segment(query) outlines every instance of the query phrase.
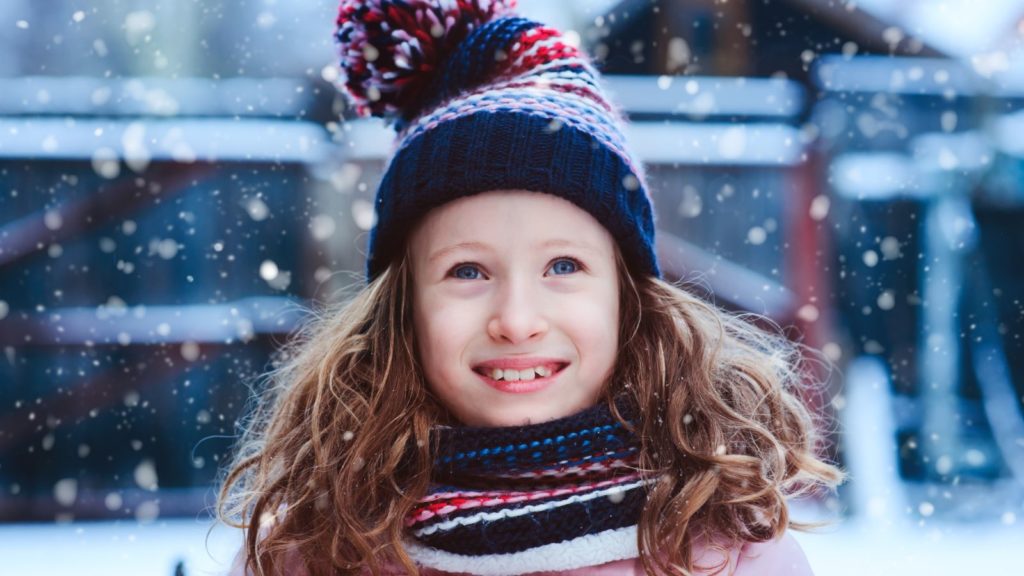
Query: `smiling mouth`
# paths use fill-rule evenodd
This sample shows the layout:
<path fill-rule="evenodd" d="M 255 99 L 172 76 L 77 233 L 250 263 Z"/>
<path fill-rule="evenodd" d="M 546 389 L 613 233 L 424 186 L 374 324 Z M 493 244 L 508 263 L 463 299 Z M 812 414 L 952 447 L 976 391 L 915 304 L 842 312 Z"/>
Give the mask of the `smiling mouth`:
<path fill-rule="evenodd" d="M 503 373 L 496 379 L 492 375 L 496 369 L 479 368 L 474 370 L 486 385 L 502 393 L 513 394 L 524 394 L 535 393 L 554 385 L 558 377 L 570 363 L 550 364 L 550 372 L 545 376 L 540 376 L 536 374 L 535 370 L 527 369 L 526 379 L 521 378 L 522 374 L 509 374 L 513 377 L 520 376 L 516 379 L 504 380 L 504 370 L 497 370 Z"/>
<path fill-rule="evenodd" d="M 528 368 L 517 370 L 511 369 L 505 370 L 494 368 L 485 368 L 481 367 L 472 369 L 478 374 L 492 381 L 509 383 L 528 382 L 539 380 L 546 380 L 557 375 L 567 367 L 570 363 L 557 363 L 548 365 L 542 365 L 532 368 Z"/>

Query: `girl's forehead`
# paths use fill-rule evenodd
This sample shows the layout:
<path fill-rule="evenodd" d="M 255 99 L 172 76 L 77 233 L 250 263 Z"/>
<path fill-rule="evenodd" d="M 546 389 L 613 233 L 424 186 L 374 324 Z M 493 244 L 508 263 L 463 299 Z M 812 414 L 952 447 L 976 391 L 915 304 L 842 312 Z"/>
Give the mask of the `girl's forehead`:
<path fill-rule="evenodd" d="M 456 199 L 433 209 L 426 214 L 419 226 L 432 236 L 464 232 L 477 234 L 485 232 L 496 225 L 513 224 L 533 228 L 549 228 L 572 229 L 574 233 L 585 232 L 587 228 L 604 229 L 590 213 L 569 201 L 551 194 L 525 191 L 490 191 Z"/>
<path fill-rule="evenodd" d="M 418 225 L 412 237 L 412 249 L 420 251 L 425 249 L 432 254 L 437 251 L 455 248 L 483 250 L 513 246 L 528 249 L 541 249 L 551 247 L 575 247 L 593 250 L 607 249 L 611 241 L 610 234 L 591 214 L 569 201 L 550 194 L 521 191 L 495 191 L 482 193 L 452 201 L 429 212 Z"/>

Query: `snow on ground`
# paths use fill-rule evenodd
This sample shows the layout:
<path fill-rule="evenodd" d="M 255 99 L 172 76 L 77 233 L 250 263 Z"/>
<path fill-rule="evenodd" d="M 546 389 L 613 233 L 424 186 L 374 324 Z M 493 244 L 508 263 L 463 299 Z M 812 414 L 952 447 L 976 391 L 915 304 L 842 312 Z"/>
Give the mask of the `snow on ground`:
<path fill-rule="evenodd" d="M 0 574 L 10 576 L 173 576 L 178 562 L 184 562 L 186 576 L 222 574 L 226 572 L 241 540 L 240 534 L 221 526 L 209 532 L 211 524 L 207 520 L 169 519 L 143 525 L 133 522 L 85 522 L 59 525 L 47 524 L 0 524 Z"/>
<path fill-rule="evenodd" d="M 930 523 L 897 527 L 883 527 L 876 523 L 860 522 L 848 522 L 826 533 L 813 534 L 796 533 L 817 576 L 927 575 L 932 576 L 1021 574 L 1019 549 L 1024 540 L 1024 526 L 1018 523 L 1009 526 L 1000 523 L 958 524 Z"/>
<path fill-rule="evenodd" d="M 186 576 L 206 576 L 224 573 L 240 543 L 239 534 L 220 525 L 208 533 L 210 525 L 206 520 L 168 519 L 145 525 L 127 522 L 78 523 L 61 525 L 13 524 L 0 525 L 0 572 L 5 576 L 173 576 L 177 563 L 182 562 Z M 846 521 L 816 534 L 794 533 L 802 545 L 817 576 L 929 575 L 934 576 L 974 574 L 981 575 L 1021 573 L 1019 549 L 1024 542 L 1024 522 L 1005 522 L 968 523 L 931 523 L 898 525 L 876 522 Z"/>

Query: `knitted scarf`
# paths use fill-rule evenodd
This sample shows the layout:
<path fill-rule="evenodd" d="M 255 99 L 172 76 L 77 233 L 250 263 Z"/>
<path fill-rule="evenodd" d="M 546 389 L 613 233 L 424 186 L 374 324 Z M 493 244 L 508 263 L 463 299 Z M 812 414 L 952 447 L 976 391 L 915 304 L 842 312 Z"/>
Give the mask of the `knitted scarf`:
<path fill-rule="evenodd" d="M 406 551 L 421 566 L 449 572 L 494 576 L 574 569 L 638 556 L 636 527 L 648 483 L 636 470 L 639 443 L 634 435 L 617 422 L 604 402 L 577 414 L 541 424 L 492 428 L 470 427 L 436 427 L 438 447 L 431 488 L 407 519 Z M 616 405 L 628 422 L 636 422 L 636 410 L 622 400 Z"/>

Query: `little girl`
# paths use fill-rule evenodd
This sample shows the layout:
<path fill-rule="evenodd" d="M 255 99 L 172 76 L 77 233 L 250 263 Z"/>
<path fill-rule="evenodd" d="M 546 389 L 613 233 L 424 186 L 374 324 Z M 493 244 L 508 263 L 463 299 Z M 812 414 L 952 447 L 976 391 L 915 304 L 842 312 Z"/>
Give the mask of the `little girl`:
<path fill-rule="evenodd" d="M 840 481 L 840 471 L 815 457 L 817 439 L 811 416 L 795 394 L 807 375 L 797 346 L 716 309 L 661 278 L 654 247 L 654 220 L 643 172 L 624 144 L 619 112 L 606 100 L 592 64 L 556 30 L 510 14 L 514 0 L 343 0 L 337 21 L 344 86 L 358 112 L 393 119 L 399 138 L 377 193 L 377 221 L 370 238 L 366 287 L 346 304 L 319 316 L 286 350 L 223 485 L 219 510 L 223 519 L 245 529 L 246 541 L 236 560 L 234 574 L 482 574 L 669 574 L 810 575 L 804 554 L 788 533 L 787 498 Z"/>

